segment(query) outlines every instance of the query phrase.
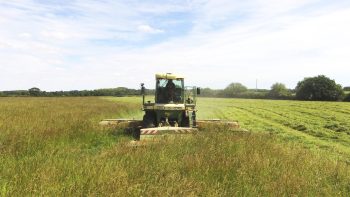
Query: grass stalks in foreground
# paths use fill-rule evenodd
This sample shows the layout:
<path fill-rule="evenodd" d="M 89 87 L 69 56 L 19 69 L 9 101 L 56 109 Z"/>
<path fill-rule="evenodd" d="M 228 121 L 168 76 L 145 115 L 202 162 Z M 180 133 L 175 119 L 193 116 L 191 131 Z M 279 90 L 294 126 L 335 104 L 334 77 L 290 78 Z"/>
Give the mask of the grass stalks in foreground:
<path fill-rule="evenodd" d="M 138 112 L 140 106 L 126 102 L 115 103 L 97 98 L 33 98 L 17 98 L 0 101 L 0 117 L 7 121 L 0 124 L 0 195 L 7 196 L 53 196 L 62 195 L 141 196 L 187 195 L 198 196 L 270 195 L 275 196 L 285 195 L 316 196 L 322 195 L 333 196 L 347 196 L 350 191 L 350 166 L 345 163 L 316 150 L 311 151 L 301 147 L 299 143 L 282 143 L 275 134 L 230 131 L 224 128 L 214 128 L 186 138 L 178 138 L 140 147 L 129 146 L 130 137 L 122 135 L 115 131 L 102 129 L 96 123 L 103 118 L 128 116 Z"/>

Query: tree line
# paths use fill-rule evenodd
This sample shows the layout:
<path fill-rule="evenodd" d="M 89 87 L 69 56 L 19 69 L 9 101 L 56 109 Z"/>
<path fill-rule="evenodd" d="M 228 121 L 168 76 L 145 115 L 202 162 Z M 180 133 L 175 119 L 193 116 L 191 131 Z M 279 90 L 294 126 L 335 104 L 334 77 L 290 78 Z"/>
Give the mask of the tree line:
<path fill-rule="evenodd" d="M 140 95 L 140 90 L 136 89 L 132 89 L 124 87 L 112 88 L 101 89 L 91 90 L 82 90 L 60 91 L 42 91 L 38 88 L 37 87 L 33 87 L 28 90 L 24 90 L 4 91 L 0 92 L 0 96 L 24 96 L 45 97 L 51 97 L 68 96 L 72 97 L 77 96 L 75 97 L 88 96 L 131 96 Z M 147 89 L 146 94 L 153 94 L 155 90 L 148 90 Z"/>
<path fill-rule="evenodd" d="M 300 80 L 294 89 L 289 89 L 282 83 L 276 83 L 272 85 L 270 89 L 250 89 L 238 82 L 229 84 L 225 89 L 218 89 L 202 88 L 200 96 L 205 97 L 239 98 L 260 99 L 273 99 L 296 100 L 325 101 L 350 101 L 350 87 L 345 87 L 343 88 L 333 80 L 323 75 L 318 75 L 320 76 L 304 78 L 301 82 Z M 43 91 L 36 87 L 34 87 L 28 90 L 4 91 L 0 92 L 0 96 L 43 96 L 47 97 L 66 96 L 133 96 L 140 95 L 140 90 L 123 87 L 103 89 L 89 90 L 58 91 L 49 92 Z M 153 89 L 146 89 L 146 95 L 153 95 L 155 90 Z"/>
<path fill-rule="evenodd" d="M 276 83 L 271 86 L 270 90 L 262 89 L 257 90 L 253 89 L 249 89 L 245 86 L 240 83 L 232 83 L 228 85 L 225 89 L 219 90 L 215 90 L 208 88 L 204 88 L 202 91 L 202 96 L 209 97 L 241 98 L 260 99 L 273 99 L 296 100 L 323 101 L 350 101 L 350 87 L 346 87 L 342 88 L 342 86 L 338 84 L 333 80 L 323 75 L 320 75 L 315 77 L 308 77 L 298 82 L 297 86 L 293 89 L 289 89 L 282 83 Z"/>

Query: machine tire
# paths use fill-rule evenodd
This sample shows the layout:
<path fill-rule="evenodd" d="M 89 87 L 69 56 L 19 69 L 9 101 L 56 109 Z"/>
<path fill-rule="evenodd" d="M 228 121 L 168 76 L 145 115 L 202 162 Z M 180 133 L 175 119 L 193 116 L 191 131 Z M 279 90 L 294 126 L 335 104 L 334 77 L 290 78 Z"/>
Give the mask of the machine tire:
<path fill-rule="evenodd" d="M 151 128 L 155 127 L 155 117 L 153 113 L 146 113 L 143 117 L 143 128 Z"/>
<path fill-rule="evenodd" d="M 182 127 L 189 127 L 190 125 L 190 117 L 186 117 L 185 113 L 184 112 L 181 124 Z"/>
<path fill-rule="evenodd" d="M 133 129 L 132 134 L 132 135 L 134 139 L 134 140 L 139 141 L 140 139 L 140 130 L 138 127 L 137 129 Z"/>
<path fill-rule="evenodd" d="M 196 112 L 195 111 L 192 113 L 192 117 L 189 118 L 191 118 L 193 123 L 192 122 L 193 126 L 193 127 L 197 127 L 196 118 Z"/>

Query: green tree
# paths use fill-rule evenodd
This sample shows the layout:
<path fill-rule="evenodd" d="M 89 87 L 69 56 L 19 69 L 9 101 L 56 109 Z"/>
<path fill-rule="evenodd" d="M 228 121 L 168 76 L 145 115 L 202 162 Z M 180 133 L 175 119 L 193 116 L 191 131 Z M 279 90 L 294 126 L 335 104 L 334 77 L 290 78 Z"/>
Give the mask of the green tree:
<path fill-rule="evenodd" d="M 341 86 L 334 81 L 323 75 L 320 75 L 316 77 L 306 78 L 298 83 L 296 89 L 296 98 L 300 100 L 305 100 L 326 101 L 335 101 L 341 99 L 344 93 Z"/>
<path fill-rule="evenodd" d="M 247 87 L 246 87 L 240 83 L 232 83 L 230 84 L 225 88 L 223 92 L 225 96 L 230 97 L 237 97 L 241 96 L 244 93 L 248 91 Z"/>
<path fill-rule="evenodd" d="M 291 93 L 290 92 L 283 83 L 276 83 L 271 86 L 271 90 L 269 91 L 268 96 L 269 98 L 278 99 L 286 99 L 291 97 Z"/>
<path fill-rule="evenodd" d="M 30 96 L 40 96 L 41 92 L 41 90 L 39 88 L 35 87 L 31 88 L 28 90 Z"/>

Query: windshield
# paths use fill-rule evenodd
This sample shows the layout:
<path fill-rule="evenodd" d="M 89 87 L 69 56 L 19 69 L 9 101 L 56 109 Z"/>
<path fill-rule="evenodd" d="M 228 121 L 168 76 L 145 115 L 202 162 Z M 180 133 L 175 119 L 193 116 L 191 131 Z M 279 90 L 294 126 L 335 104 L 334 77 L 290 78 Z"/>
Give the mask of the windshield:
<path fill-rule="evenodd" d="M 157 103 L 183 103 L 183 88 L 184 84 L 183 83 L 183 79 L 157 79 L 156 86 L 157 89 L 156 100 Z"/>
<path fill-rule="evenodd" d="M 182 80 L 179 79 L 175 80 L 159 79 L 157 81 L 157 87 L 166 87 L 168 83 L 169 85 L 171 82 L 174 83 L 175 87 L 178 88 L 182 88 Z"/>

